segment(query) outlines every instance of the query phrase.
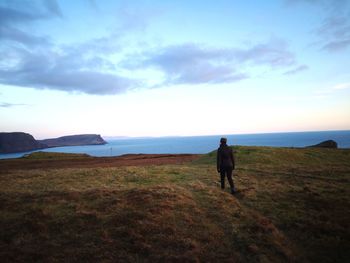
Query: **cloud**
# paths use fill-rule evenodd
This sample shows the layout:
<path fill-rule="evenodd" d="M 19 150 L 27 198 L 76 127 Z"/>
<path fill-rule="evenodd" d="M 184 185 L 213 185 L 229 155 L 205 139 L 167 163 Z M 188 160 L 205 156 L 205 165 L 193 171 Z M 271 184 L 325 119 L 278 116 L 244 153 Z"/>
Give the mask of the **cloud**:
<path fill-rule="evenodd" d="M 32 35 L 26 26 L 26 31 L 22 29 L 22 25 L 29 26 L 39 20 L 55 17 L 64 17 L 57 1 L 49 1 L 43 0 L 39 2 L 23 1 L 24 6 L 18 5 L 14 1 L 4 5 L 0 4 L 0 32 L 1 36 L 0 43 L 0 54 L 2 58 L 0 62 L 0 83 L 40 89 L 50 89 L 79 92 L 91 94 L 118 94 L 141 86 L 141 81 L 135 78 L 132 79 L 121 75 L 109 57 L 122 49 L 119 41 L 123 33 L 144 28 L 146 24 L 140 16 L 137 20 L 132 18 L 137 14 L 123 11 L 121 24 L 114 29 L 110 35 L 89 40 L 83 43 L 72 45 L 54 45 L 47 37 Z"/>
<path fill-rule="evenodd" d="M 48 71 L 41 74 L 20 74 L 18 79 L 14 80 L 12 84 L 31 87 L 42 88 L 47 88 L 66 91 L 75 91 L 90 94 L 95 94 L 104 95 L 122 93 L 132 88 L 136 88 L 137 84 L 137 81 L 132 80 L 113 74 L 96 72 L 94 71 L 60 71 L 55 70 L 51 71 Z"/>
<path fill-rule="evenodd" d="M 16 104 L 12 103 L 0 102 L 0 108 L 7 108 L 19 106 L 26 106 L 26 104 Z"/>
<path fill-rule="evenodd" d="M 42 15 L 34 14 L 14 9 L 13 8 L 4 6 L 0 6 L 0 26 L 2 27 L 9 24 L 16 24 L 34 21 L 35 20 L 42 19 L 43 17 Z"/>
<path fill-rule="evenodd" d="M 317 34 L 321 37 L 322 49 L 331 52 L 344 50 L 350 46 L 350 18 L 343 16 L 333 16 L 325 19 L 321 27 L 317 30 Z"/>
<path fill-rule="evenodd" d="M 277 39 L 273 39 L 269 41 L 270 42 L 255 45 L 249 48 L 243 49 L 237 49 L 233 50 L 233 56 L 238 59 L 242 62 L 247 62 L 253 64 L 267 65 L 268 66 L 277 68 L 280 67 L 289 66 L 295 64 L 295 55 L 289 51 L 286 43 L 282 40 Z"/>
<path fill-rule="evenodd" d="M 56 0 L 44 0 L 43 2 L 49 12 L 52 14 L 62 18 L 63 16 L 62 12 Z"/>
<path fill-rule="evenodd" d="M 290 5 L 293 4 L 299 4 L 308 3 L 311 7 L 318 8 L 317 12 L 324 13 L 324 18 L 322 23 L 319 27 L 314 30 L 314 32 L 317 38 L 317 43 L 320 47 L 320 49 L 325 51 L 332 52 L 337 52 L 345 50 L 350 46 L 350 1 L 346 0 L 286 0 L 286 3 Z"/>
<path fill-rule="evenodd" d="M 0 4 L 0 12 L 5 14 L 1 19 L 0 31 L 2 35 L 0 41 L 0 54 L 4 59 L 0 64 L 0 83 L 40 89 L 49 89 L 80 92 L 90 94 L 117 94 L 142 87 L 147 88 L 181 84 L 195 85 L 209 83 L 213 84 L 222 83 L 233 83 L 250 77 L 251 68 L 260 67 L 276 70 L 289 68 L 296 65 L 295 55 L 290 51 L 286 42 L 280 39 L 271 39 L 267 42 L 243 47 L 232 47 L 220 48 L 191 43 L 168 46 L 161 46 L 151 49 L 142 49 L 136 54 L 125 54 L 123 42 L 131 33 L 142 32 L 147 28 L 147 21 L 154 16 L 154 12 L 133 9 L 125 7 L 119 10 L 118 16 L 120 20 L 118 25 L 107 35 L 72 45 L 59 45 L 45 36 L 34 35 L 28 30 L 29 26 L 39 20 L 57 17 L 65 18 L 57 1 L 23 1 L 28 5 L 32 5 L 32 9 L 14 5 L 4 6 Z M 139 78 L 133 73 L 135 69 L 142 71 L 150 69 L 155 69 L 164 77 L 164 81 L 160 80 L 156 85 L 151 84 L 147 86 L 145 80 Z M 122 62 L 118 62 L 114 57 L 118 57 Z"/>
<path fill-rule="evenodd" d="M 331 88 L 333 90 L 339 90 L 350 89 L 350 82 L 346 82 L 348 83 L 341 83 L 336 85 Z"/>
<path fill-rule="evenodd" d="M 7 55 L 9 61 L 14 60 L 12 64 L 0 65 L 0 82 L 5 84 L 42 89 L 50 89 L 81 92 L 91 94 L 116 94 L 125 92 L 129 90 L 143 87 L 147 88 L 144 81 L 135 77 L 127 77 L 119 72 L 131 72 L 135 69 L 141 69 L 154 68 L 162 72 L 165 77 L 165 81 L 156 86 L 183 84 L 200 84 L 209 83 L 213 84 L 224 83 L 233 83 L 249 77 L 249 72 L 246 68 L 261 66 L 276 69 L 288 67 L 295 64 L 294 54 L 289 51 L 287 46 L 282 40 L 271 40 L 267 43 L 259 44 L 244 48 L 208 48 L 195 44 L 188 44 L 160 47 L 153 50 L 130 56 L 126 56 L 124 63 L 117 64 L 109 59 L 110 55 L 118 51 L 118 47 L 109 37 L 95 39 L 74 47 L 66 46 L 59 48 L 47 45 L 45 51 L 40 50 L 28 50 L 24 48 L 17 48 Z"/>
<path fill-rule="evenodd" d="M 244 78 L 244 75 L 236 72 L 225 60 L 224 52 L 220 50 L 205 50 L 193 44 L 183 44 L 185 45 L 171 46 L 160 48 L 151 52 L 146 52 L 140 57 L 132 57 L 131 59 L 133 66 L 139 67 L 153 67 L 161 71 L 165 74 L 167 80 L 167 84 L 183 84 L 216 83 L 230 82 Z"/>
<path fill-rule="evenodd" d="M 288 5 L 292 5 L 305 4 L 305 3 L 313 6 L 322 8 L 323 9 L 325 8 L 332 11 L 334 10 L 338 10 L 343 8 L 348 5 L 348 0 L 285 0 L 285 3 Z"/>
<path fill-rule="evenodd" d="M 299 66 L 298 66 L 290 70 L 289 70 L 282 74 L 287 75 L 293 75 L 295 74 L 306 70 L 310 68 L 306 65 L 301 65 Z"/>
<path fill-rule="evenodd" d="M 322 49 L 329 51 L 339 51 L 344 50 L 350 46 L 350 37 L 349 39 L 339 40 L 337 40 L 329 42 L 322 47 Z"/>
<path fill-rule="evenodd" d="M 327 89 L 322 89 L 318 90 L 315 92 L 317 96 L 328 96 L 335 93 L 340 92 L 340 91 L 350 89 L 350 82 L 345 82 L 347 83 L 340 83 L 335 85 L 331 87 L 325 88 Z"/>
<path fill-rule="evenodd" d="M 0 33 L 2 40 L 12 41 L 27 46 L 31 47 L 32 46 L 41 46 L 50 42 L 49 41 L 46 37 L 41 37 L 30 34 L 27 33 L 19 29 L 13 27 L 7 26 L 0 26 Z"/>
<path fill-rule="evenodd" d="M 84 58 L 81 53 L 65 53 L 62 50 L 58 52 L 53 50 L 42 53 L 35 51 L 30 51 L 23 49 L 17 49 L 15 55 L 17 60 L 12 67 L 8 67 L 4 69 L 0 69 L 0 81 L 4 84 L 43 89 L 50 89 L 81 92 L 91 94 L 102 94 L 100 95 L 121 93 L 134 88 L 140 87 L 141 83 L 140 80 L 130 79 L 111 72 L 101 71 L 102 66 L 109 63 L 105 59 L 97 57 L 90 57 Z"/>
<path fill-rule="evenodd" d="M 243 72 L 243 68 L 261 66 L 272 68 L 283 68 L 295 64 L 295 55 L 288 50 L 286 43 L 280 40 L 270 40 L 269 42 L 244 48 L 207 48 L 200 45 L 191 43 L 161 47 L 133 56 L 124 62 L 124 66 L 134 69 L 151 67 L 159 70 L 164 74 L 166 79 L 165 84 L 191 84 L 214 83 L 232 83 L 249 77 L 248 72 Z"/>
<path fill-rule="evenodd" d="M 30 24 L 43 19 L 47 19 L 48 16 L 38 10 L 33 6 L 25 1 L 18 8 L 14 0 L 9 6 L 0 6 L 0 32 L 1 40 L 0 44 L 5 41 L 9 41 L 26 46 L 35 46 L 45 44 L 49 42 L 47 38 L 34 35 L 35 34 L 28 33 L 21 29 L 21 26 Z"/>
<path fill-rule="evenodd" d="M 96 11 L 99 11 L 99 9 L 97 4 L 95 0 L 88 0 L 89 5 Z"/>

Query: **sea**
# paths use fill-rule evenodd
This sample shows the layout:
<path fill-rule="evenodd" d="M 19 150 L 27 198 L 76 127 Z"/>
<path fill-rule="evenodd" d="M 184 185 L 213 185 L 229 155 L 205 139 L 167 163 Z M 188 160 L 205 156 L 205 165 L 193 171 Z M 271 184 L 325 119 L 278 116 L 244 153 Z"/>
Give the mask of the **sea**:
<path fill-rule="evenodd" d="M 177 154 L 181 153 L 198 154 L 208 153 L 218 148 L 220 137 L 226 137 L 229 145 L 256 146 L 289 147 L 303 147 L 316 144 L 326 140 L 333 140 L 337 142 L 339 148 L 350 148 L 350 129 L 343 131 L 324 131 L 302 132 L 269 133 L 251 134 L 212 135 L 210 136 L 192 136 L 170 137 L 157 137 L 135 138 L 128 137 L 122 138 L 115 138 L 105 139 L 108 143 L 104 145 L 70 146 L 64 147 L 58 147 L 26 152 L 7 154 L 0 154 L 0 159 L 17 158 L 21 157 L 29 153 L 39 151 L 73 153 L 84 153 L 93 156 L 118 156 L 126 154 Z"/>

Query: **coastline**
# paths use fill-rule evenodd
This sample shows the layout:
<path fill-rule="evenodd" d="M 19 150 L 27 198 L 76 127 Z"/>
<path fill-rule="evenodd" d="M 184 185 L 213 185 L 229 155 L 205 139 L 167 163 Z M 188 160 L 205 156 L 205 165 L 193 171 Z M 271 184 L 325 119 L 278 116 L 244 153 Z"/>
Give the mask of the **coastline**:
<path fill-rule="evenodd" d="M 50 152 L 58 152 L 84 154 L 83 153 L 96 157 L 114 157 L 129 154 L 204 154 L 210 152 L 218 147 L 218 141 L 221 136 L 227 137 L 229 145 L 280 147 L 301 148 L 316 144 L 326 140 L 332 139 L 338 143 L 338 148 L 350 148 L 350 130 L 344 130 L 342 131 L 328 131 L 306 132 L 295 132 L 252 134 L 242 134 L 199 136 L 165 137 L 137 138 L 122 138 L 110 140 L 106 140 L 108 144 L 101 145 L 67 146 L 63 147 L 47 148 L 43 151 Z M 8 154 L 0 154 L 0 159 L 6 159 L 19 158 L 25 155 L 34 152 L 43 150 L 36 150 L 27 152 Z"/>

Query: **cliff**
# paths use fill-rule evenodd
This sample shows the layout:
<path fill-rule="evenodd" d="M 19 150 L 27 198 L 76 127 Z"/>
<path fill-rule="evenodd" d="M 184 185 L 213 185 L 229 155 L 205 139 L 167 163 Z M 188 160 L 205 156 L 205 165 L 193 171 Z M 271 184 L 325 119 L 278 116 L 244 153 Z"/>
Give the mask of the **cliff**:
<path fill-rule="evenodd" d="M 99 135 L 94 134 L 76 135 L 59 137 L 59 138 L 40 140 L 35 140 L 33 136 L 29 134 L 21 132 L 11 132 L 9 133 L 0 133 L 0 153 L 10 153 L 23 152 L 40 149 L 47 148 L 65 146 L 71 146 L 94 145 L 99 145 L 106 144 L 106 141 Z"/>
<path fill-rule="evenodd" d="M 1 133 L 0 134 L 0 153 L 9 153 L 22 152 L 34 150 L 38 149 L 47 148 L 47 145 L 35 140 L 33 136 L 29 134 L 21 132 L 15 132 L 7 133 L 3 132 Z"/>
<path fill-rule="evenodd" d="M 82 135 L 77 135 L 65 136 L 57 138 L 42 140 L 38 141 L 44 144 L 48 146 L 46 147 L 50 147 L 71 146 L 92 145 L 99 145 L 106 144 L 106 142 L 100 135 L 92 134 L 86 134 Z"/>

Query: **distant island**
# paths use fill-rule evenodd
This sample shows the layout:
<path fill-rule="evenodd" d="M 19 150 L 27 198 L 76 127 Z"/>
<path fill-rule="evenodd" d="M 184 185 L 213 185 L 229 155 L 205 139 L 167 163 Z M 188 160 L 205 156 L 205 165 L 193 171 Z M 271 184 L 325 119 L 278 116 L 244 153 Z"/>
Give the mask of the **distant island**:
<path fill-rule="evenodd" d="M 315 148 L 338 148 L 338 143 L 333 140 L 327 140 L 325 141 L 324 141 L 315 145 L 308 146 L 308 147 Z"/>
<path fill-rule="evenodd" d="M 94 134 L 88 134 L 65 136 L 56 138 L 40 140 L 36 140 L 33 136 L 27 133 L 21 132 L 11 132 L 7 133 L 3 132 L 0 135 L 0 153 L 11 153 L 22 152 L 40 149 L 56 147 L 67 146 L 97 145 L 102 145 L 107 143 L 100 135 Z"/>

